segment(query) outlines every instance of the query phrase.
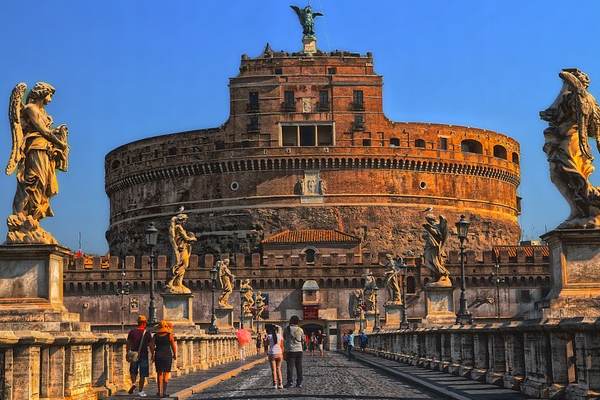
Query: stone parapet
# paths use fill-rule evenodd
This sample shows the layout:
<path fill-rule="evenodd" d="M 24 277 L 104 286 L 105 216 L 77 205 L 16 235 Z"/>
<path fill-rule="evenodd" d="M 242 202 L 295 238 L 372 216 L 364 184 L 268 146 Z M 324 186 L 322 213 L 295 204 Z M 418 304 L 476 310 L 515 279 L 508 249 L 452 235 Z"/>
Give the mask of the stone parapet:
<path fill-rule="evenodd" d="M 383 331 L 369 334 L 368 351 L 381 357 L 392 359 L 436 370 L 440 370 L 520 391 L 528 397 L 541 398 L 563 398 L 569 400 L 579 400 L 597 398 L 600 394 L 600 319 L 578 318 L 546 321 L 523 321 L 492 324 L 454 325 L 424 328 Z"/>
<path fill-rule="evenodd" d="M 89 400 L 108 397 L 119 390 L 127 390 L 131 384 L 129 376 L 129 365 L 125 359 L 126 351 L 126 335 L 98 334 L 87 332 L 64 332 L 55 334 L 35 331 L 0 331 L 0 398 L 4 400 L 56 399 Z M 232 335 L 208 335 L 196 332 L 175 333 L 179 355 L 173 374 L 179 376 L 239 359 L 240 355 L 237 339 Z M 246 357 L 256 354 L 256 347 L 249 344 L 246 348 Z M 151 366 L 151 378 L 155 369 Z"/>

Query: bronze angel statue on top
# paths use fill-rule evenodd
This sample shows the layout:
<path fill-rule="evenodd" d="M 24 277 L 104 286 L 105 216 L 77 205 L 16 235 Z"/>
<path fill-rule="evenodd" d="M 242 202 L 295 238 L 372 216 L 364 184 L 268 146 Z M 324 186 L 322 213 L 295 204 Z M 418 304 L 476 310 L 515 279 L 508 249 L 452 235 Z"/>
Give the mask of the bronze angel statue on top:
<path fill-rule="evenodd" d="M 171 218 L 169 229 L 169 236 L 175 258 L 175 262 L 171 268 L 172 276 L 165 286 L 168 293 L 183 294 L 188 294 L 192 291 L 183 284 L 183 279 L 189 264 L 191 253 L 191 244 L 197 240 L 194 234 L 185 230 L 184 225 L 189 217 L 183 213 L 183 207 L 181 207 L 177 215 Z"/>
<path fill-rule="evenodd" d="M 323 14 L 319 12 L 313 12 L 311 7 L 309 5 L 303 8 L 298 7 L 293 5 L 289 7 L 291 7 L 296 13 L 303 28 L 303 33 L 304 37 L 315 37 L 314 26 L 314 18 L 319 16 L 323 16 Z"/>
<path fill-rule="evenodd" d="M 576 68 L 570 68 L 561 70 L 559 76 L 564 83 L 557 97 L 550 107 L 540 113 L 540 118 L 549 123 L 549 127 L 544 130 L 545 143 L 543 149 L 548 159 L 551 179 L 570 206 L 571 211 L 569 217 L 557 228 L 600 228 L 600 190 L 588 180 L 594 169 L 592 156 L 588 138 L 594 138 L 599 148 L 598 136 L 600 132 L 600 107 L 588 89 L 590 82 L 588 75 Z"/>
<path fill-rule="evenodd" d="M 439 223 L 433 214 L 427 214 L 425 218 L 427 223 L 423 224 L 424 230 L 423 238 L 425 242 L 424 255 L 423 257 L 425 266 L 430 269 L 433 275 L 434 281 L 427 284 L 428 287 L 451 287 L 452 285 L 450 278 L 450 274 L 448 270 L 445 266 L 446 253 L 444 248 L 448 237 L 448 226 L 447 221 L 443 216 L 439 215 Z"/>
<path fill-rule="evenodd" d="M 54 244 L 58 243 L 51 234 L 39 226 L 40 219 L 54 215 L 50 205 L 50 198 L 58 194 L 58 185 L 56 170 L 67 171 L 68 165 L 69 146 L 67 142 L 68 132 L 66 125 L 52 126 L 53 120 L 44 107 L 50 103 L 56 89 L 46 82 L 38 82 L 25 97 L 27 87 L 25 83 L 18 83 L 11 93 L 9 105 L 9 118 L 12 135 L 12 149 L 5 172 L 8 176 L 16 172 L 17 186 L 13 202 L 13 211 L 7 220 L 8 230 L 6 244 L 29 243 Z"/>

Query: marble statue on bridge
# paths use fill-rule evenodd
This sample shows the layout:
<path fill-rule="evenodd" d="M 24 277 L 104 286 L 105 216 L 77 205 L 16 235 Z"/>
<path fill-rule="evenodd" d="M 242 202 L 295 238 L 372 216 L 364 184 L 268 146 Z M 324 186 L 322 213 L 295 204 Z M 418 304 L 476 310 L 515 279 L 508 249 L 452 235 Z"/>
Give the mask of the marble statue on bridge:
<path fill-rule="evenodd" d="M 365 312 L 375 312 L 376 305 L 377 299 L 377 292 L 378 288 L 377 285 L 376 280 L 372 272 L 368 271 L 365 276 L 365 282 L 363 290 L 363 303 Z"/>
<path fill-rule="evenodd" d="M 551 179 L 570 206 L 570 214 L 567 219 L 558 226 L 559 229 L 572 228 L 600 228 L 600 189 L 592 184 L 589 179 L 594 169 L 593 158 L 589 143 L 589 137 L 596 139 L 596 144 L 599 148 L 598 136 L 600 132 L 600 107 L 588 89 L 590 81 L 588 75 L 578 69 L 568 68 L 561 71 L 559 75 L 563 82 L 562 87 L 557 97 L 550 107 L 540 113 L 540 118 L 549 123 L 549 127 L 544 130 L 545 143 L 543 149 L 548 158 Z"/>
<path fill-rule="evenodd" d="M 385 263 L 381 265 L 387 268 L 384 274 L 384 278 L 385 286 L 388 292 L 388 304 L 399 304 L 402 302 L 401 297 L 401 284 L 399 276 L 400 272 L 397 266 L 399 260 L 394 258 L 391 254 L 387 254 Z"/>
<path fill-rule="evenodd" d="M 242 312 L 244 316 L 253 316 L 253 307 L 255 303 L 254 298 L 254 294 L 253 289 L 251 285 L 250 279 L 242 279 L 240 283 L 240 290 L 242 294 L 241 300 L 242 302 Z"/>
<path fill-rule="evenodd" d="M 439 223 L 433 214 L 426 214 L 426 224 L 423 224 L 424 230 L 423 238 L 425 242 L 424 255 L 424 265 L 432 272 L 434 281 L 427 284 L 428 287 L 451 287 L 452 285 L 450 278 L 450 274 L 448 270 L 445 266 L 446 253 L 444 247 L 446 243 L 448 235 L 448 230 L 447 221 L 443 216 L 439 215 Z"/>
<path fill-rule="evenodd" d="M 234 308 L 228 301 L 233 291 L 235 277 L 232 273 L 229 268 L 230 261 L 228 258 L 223 260 L 217 261 L 217 266 L 219 279 L 221 286 L 222 291 L 218 301 L 220 308 Z"/>
<path fill-rule="evenodd" d="M 259 321 L 263 319 L 263 314 L 266 308 L 266 298 L 262 293 L 261 291 L 258 291 L 256 295 L 255 310 L 255 316 L 256 320 L 260 320 Z"/>
<path fill-rule="evenodd" d="M 12 136 L 12 147 L 5 173 L 9 175 L 16 173 L 17 184 L 12 213 L 7 219 L 8 230 L 6 244 L 34 243 L 39 244 L 57 244 L 55 238 L 38 224 L 43 218 L 54 216 L 49 200 L 58 193 L 58 185 L 56 170 L 67 171 L 69 150 L 68 141 L 68 130 L 66 125 L 53 126 L 53 118 L 47 114 L 45 106 L 50 103 L 56 89 L 46 82 L 37 82 L 27 95 L 24 104 L 23 100 L 27 87 L 25 83 L 18 83 L 11 93 L 9 104 L 9 119 Z"/>
<path fill-rule="evenodd" d="M 178 294 L 188 294 L 192 291 L 183 284 L 183 279 L 189 264 L 191 252 L 191 244 L 197 240 L 194 234 L 185 230 L 184 225 L 188 218 L 183 212 L 183 206 L 177 215 L 171 218 L 169 229 L 169 236 L 175 258 L 175 262 L 171 268 L 172 276 L 166 285 L 165 289 L 167 293 Z"/>

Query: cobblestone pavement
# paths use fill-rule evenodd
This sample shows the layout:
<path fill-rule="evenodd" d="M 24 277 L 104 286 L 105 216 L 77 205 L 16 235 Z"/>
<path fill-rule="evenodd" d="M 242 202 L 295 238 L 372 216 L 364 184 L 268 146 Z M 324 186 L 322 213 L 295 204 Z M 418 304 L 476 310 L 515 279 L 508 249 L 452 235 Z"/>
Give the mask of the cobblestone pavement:
<path fill-rule="evenodd" d="M 197 400 L 240 399 L 285 399 L 289 398 L 309 400 L 316 399 L 326 399 L 330 400 L 347 399 L 381 400 L 412 399 L 440 399 L 439 396 L 429 394 L 356 361 L 348 361 L 345 356 L 335 353 L 327 353 L 324 358 L 306 354 L 303 361 L 304 373 L 303 388 L 273 389 L 271 372 L 268 364 L 264 364 L 210 388 L 192 398 Z M 286 378 L 285 361 L 283 367 L 284 383 Z"/>

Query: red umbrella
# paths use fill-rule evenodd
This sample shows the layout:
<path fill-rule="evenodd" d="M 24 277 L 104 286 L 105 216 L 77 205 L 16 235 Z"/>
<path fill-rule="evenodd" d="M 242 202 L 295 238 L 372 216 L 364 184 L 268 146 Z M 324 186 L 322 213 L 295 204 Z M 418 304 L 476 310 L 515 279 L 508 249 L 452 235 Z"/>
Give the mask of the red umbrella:
<path fill-rule="evenodd" d="M 243 346 L 251 342 L 251 332 L 245 329 L 238 329 L 236 333 L 236 335 L 238 342 L 241 346 Z"/>

